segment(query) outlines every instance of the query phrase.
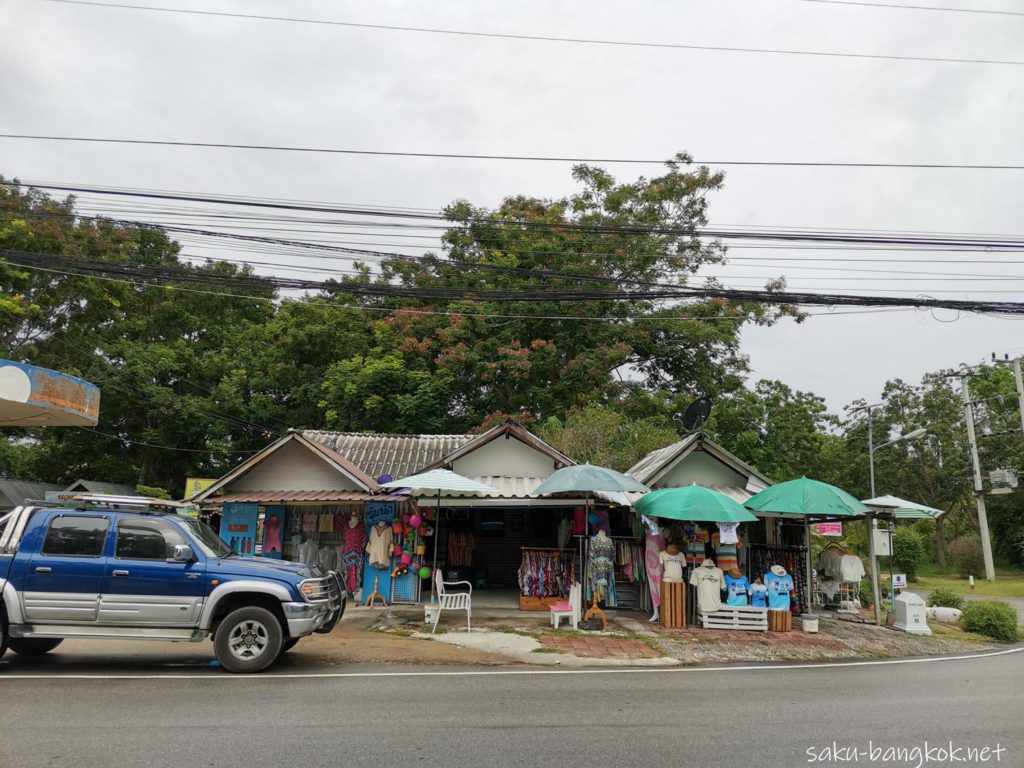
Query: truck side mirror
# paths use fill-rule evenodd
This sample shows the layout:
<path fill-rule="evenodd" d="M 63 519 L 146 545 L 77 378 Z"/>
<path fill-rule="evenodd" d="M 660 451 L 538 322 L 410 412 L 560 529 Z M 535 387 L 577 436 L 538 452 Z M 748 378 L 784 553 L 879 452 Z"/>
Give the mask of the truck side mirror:
<path fill-rule="evenodd" d="M 196 560 L 192 547 L 186 544 L 179 544 L 174 546 L 174 553 L 172 559 L 175 562 L 192 562 Z"/>

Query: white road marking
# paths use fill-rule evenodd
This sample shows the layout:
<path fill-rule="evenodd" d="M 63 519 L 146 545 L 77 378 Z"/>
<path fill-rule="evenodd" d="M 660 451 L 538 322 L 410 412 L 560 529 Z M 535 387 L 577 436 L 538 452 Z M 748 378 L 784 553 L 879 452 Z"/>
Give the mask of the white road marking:
<path fill-rule="evenodd" d="M 949 662 L 996 657 L 1024 651 L 1024 646 L 1004 650 L 954 656 L 925 657 L 839 662 L 821 662 L 797 664 L 765 664 L 706 667 L 676 667 L 609 669 L 533 669 L 442 671 L 353 672 L 291 673 L 241 675 L 224 673 L 220 674 L 156 674 L 55 673 L 46 674 L 0 673 L 0 680 L 53 679 L 97 680 L 150 680 L 154 679 L 264 682 L 268 680 L 411 677 L 481 677 L 504 676 L 555 675 L 693 674 L 720 672 L 762 672 L 815 669 L 832 669 L 856 667 Z"/>

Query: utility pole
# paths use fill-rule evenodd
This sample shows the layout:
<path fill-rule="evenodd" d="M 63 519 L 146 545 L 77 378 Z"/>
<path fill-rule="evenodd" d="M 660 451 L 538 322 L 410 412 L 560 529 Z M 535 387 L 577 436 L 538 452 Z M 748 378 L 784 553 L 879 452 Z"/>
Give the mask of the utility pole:
<path fill-rule="evenodd" d="M 973 413 L 973 408 L 970 398 L 967 374 L 961 375 L 962 395 L 965 411 L 965 419 L 967 428 L 969 445 L 972 461 L 974 488 L 977 507 L 978 521 L 987 581 L 995 581 L 994 565 L 984 496 L 984 492 L 977 446 Z"/>
<path fill-rule="evenodd" d="M 868 546 L 872 588 L 874 617 L 876 625 L 881 626 L 880 603 L 880 589 L 878 575 L 878 563 L 875 544 L 875 538 L 877 527 L 877 522 L 874 514 L 869 514 L 867 522 L 868 526 Z M 873 457 L 874 448 L 873 435 L 872 405 L 866 405 L 868 428 L 868 446 L 869 468 L 871 499 L 875 498 L 876 490 Z"/>
<path fill-rule="evenodd" d="M 1019 407 L 1022 425 L 1022 431 L 1024 431 L 1024 378 L 1022 378 L 1021 360 L 1019 357 L 1014 360 L 1013 365 L 1017 394 L 1018 392 Z"/>

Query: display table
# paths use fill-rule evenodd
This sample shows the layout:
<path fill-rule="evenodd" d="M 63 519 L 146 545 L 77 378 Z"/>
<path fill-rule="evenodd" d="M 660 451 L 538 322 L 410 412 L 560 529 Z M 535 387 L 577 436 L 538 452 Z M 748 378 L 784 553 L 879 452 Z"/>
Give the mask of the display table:
<path fill-rule="evenodd" d="M 660 610 L 662 626 L 666 628 L 686 628 L 686 584 L 681 581 L 663 581 L 661 585 L 661 603 Z"/>

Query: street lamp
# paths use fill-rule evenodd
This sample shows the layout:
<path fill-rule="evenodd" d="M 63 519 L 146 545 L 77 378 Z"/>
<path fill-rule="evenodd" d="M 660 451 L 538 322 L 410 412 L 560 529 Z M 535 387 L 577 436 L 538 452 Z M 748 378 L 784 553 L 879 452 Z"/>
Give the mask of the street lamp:
<path fill-rule="evenodd" d="M 874 451 L 905 440 L 911 440 L 924 436 L 927 432 L 927 428 L 918 428 L 897 437 L 876 447 L 873 441 L 873 432 L 872 411 L 883 404 L 875 404 L 862 407 L 867 411 L 868 429 L 868 449 L 871 498 L 876 498 L 874 463 Z M 880 625 L 880 588 L 878 578 L 878 569 L 875 551 L 875 532 L 877 528 L 877 522 L 872 515 L 868 532 L 869 542 L 869 555 L 871 562 L 873 598 L 874 604 L 874 612 L 876 624 Z M 889 536 L 890 605 L 894 605 L 893 569 L 892 565 L 893 553 L 892 528 L 890 523 L 888 532 Z"/>

